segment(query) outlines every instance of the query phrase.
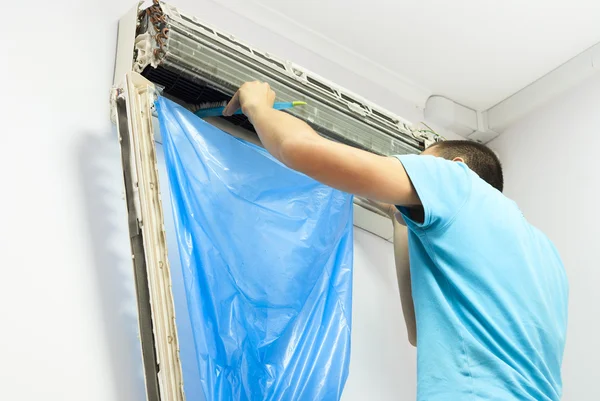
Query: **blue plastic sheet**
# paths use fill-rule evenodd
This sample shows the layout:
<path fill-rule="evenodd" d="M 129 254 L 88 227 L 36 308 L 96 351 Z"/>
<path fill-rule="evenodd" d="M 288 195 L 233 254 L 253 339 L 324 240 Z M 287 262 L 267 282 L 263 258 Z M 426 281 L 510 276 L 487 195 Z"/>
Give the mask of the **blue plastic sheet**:
<path fill-rule="evenodd" d="M 184 377 L 184 381 L 200 380 L 206 400 L 339 400 L 347 377 L 350 353 L 352 274 L 352 196 L 320 184 L 308 177 L 288 169 L 261 148 L 230 136 L 200 119 L 187 110 L 164 98 L 159 98 L 157 105 L 169 179 L 176 231 L 200 377 Z"/>

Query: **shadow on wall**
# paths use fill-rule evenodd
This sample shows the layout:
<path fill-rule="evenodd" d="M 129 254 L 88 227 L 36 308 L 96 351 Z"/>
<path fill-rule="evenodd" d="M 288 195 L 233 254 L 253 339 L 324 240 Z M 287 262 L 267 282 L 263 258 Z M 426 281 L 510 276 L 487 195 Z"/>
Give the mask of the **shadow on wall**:
<path fill-rule="evenodd" d="M 92 133 L 83 133 L 78 147 L 80 188 L 84 195 L 88 234 L 93 252 L 94 266 L 86 266 L 94 276 L 100 299 L 103 323 L 116 391 L 118 395 L 117 401 L 126 401 L 145 400 L 145 390 L 138 330 L 137 311 L 127 220 L 126 206 L 123 193 L 123 177 L 120 152 L 116 131 L 106 135 L 99 135 Z"/>

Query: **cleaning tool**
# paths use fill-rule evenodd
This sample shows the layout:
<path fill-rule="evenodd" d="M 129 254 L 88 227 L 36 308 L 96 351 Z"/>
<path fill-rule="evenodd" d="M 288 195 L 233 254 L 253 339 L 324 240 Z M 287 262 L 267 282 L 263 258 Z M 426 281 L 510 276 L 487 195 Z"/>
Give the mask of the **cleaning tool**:
<path fill-rule="evenodd" d="M 208 117 L 212 117 L 221 116 L 228 102 L 229 101 L 223 101 L 219 102 L 205 103 L 198 106 L 196 112 L 195 110 L 195 115 L 202 118 Z M 273 108 L 277 110 L 283 110 L 292 108 L 298 106 L 306 105 L 306 102 L 300 101 L 294 101 L 292 102 L 278 102 L 274 103 Z M 239 115 L 243 114 L 242 110 L 238 109 L 234 114 Z"/>

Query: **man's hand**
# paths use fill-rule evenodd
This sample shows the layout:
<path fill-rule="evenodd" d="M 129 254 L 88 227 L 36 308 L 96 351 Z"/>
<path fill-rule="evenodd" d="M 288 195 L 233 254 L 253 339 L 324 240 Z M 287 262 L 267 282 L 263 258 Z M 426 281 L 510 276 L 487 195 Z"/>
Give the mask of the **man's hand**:
<path fill-rule="evenodd" d="M 249 82 L 242 85 L 224 109 L 223 114 L 225 116 L 232 116 L 237 110 L 241 108 L 243 113 L 248 117 L 251 122 L 253 121 L 253 115 L 262 109 L 272 109 L 275 100 L 276 94 L 270 87 L 268 83 L 265 83 L 256 81 L 254 82 Z"/>

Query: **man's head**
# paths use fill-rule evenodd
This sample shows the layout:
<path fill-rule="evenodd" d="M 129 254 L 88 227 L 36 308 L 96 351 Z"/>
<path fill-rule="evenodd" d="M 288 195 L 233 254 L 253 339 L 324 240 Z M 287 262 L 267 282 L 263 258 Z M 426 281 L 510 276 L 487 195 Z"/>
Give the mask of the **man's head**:
<path fill-rule="evenodd" d="M 435 156 L 454 161 L 464 162 L 469 168 L 480 176 L 485 181 L 497 189 L 502 192 L 503 188 L 503 173 L 501 163 L 499 159 L 493 151 L 484 145 L 475 142 L 467 141 L 444 141 L 436 143 L 425 150 L 422 154 Z"/>

